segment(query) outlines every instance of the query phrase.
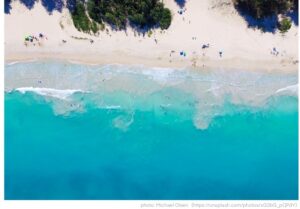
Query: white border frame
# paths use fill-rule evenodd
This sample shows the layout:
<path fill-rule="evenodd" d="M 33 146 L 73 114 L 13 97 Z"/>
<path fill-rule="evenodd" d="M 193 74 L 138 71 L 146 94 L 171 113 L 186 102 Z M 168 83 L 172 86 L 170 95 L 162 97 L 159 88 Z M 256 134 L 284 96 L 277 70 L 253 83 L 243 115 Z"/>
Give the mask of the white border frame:
<path fill-rule="evenodd" d="M 0 39 L 1 46 L 1 62 L 0 85 L 0 134 L 1 135 L 0 148 L 1 152 L 0 157 L 0 208 L 7 209 L 49 209 L 59 208 L 66 209 L 88 209 L 111 208 L 121 208 L 123 209 L 128 208 L 132 209 L 137 208 L 298 208 L 299 204 L 299 200 L 295 201 L 154 201 L 84 201 L 20 201 L 4 200 L 4 22 L 4 0 L 1 4 L 0 8 L 2 12 L 1 19 L 2 27 Z M 179 204 L 188 205 L 187 207 L 180 207 Z M 298 50 L 300 45 L 299 42 L 299 34 L 298 37 Z M 300 80 L 299 73 L 299 68 L 298 71 L 298 81 Z M 142 207 L 145 203 L 149 207 Z M 298 110 L 300 110 L 300 106 L 298 102 Z M 299 52 L 298 54 L 298 61 L 299 59 Z M 298 179 L 299 177 L 299 170 L 298 172 Z M 299 190 L 299 183 L 298 185 L 298 192 Z M 298 152 L 300 150 L 298 146 Z"/>

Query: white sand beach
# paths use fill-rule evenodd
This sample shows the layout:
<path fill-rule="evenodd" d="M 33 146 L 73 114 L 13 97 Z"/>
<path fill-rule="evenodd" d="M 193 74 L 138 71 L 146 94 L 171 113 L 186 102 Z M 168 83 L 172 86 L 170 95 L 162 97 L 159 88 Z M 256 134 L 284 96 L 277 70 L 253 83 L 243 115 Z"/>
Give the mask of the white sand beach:
<path fill-rule="evenodd" d="M 5 14 L 5 61 L 10 62 L 20 60 L 28 60 L 44 58 L 65 59 L 78 62 L 105 64 L 119 63 L 124 64 L 139 64 L 163 67 L 195 67 L 200 69 L 204 67 L 209 68 L 228 68 L 256 70 L 280 70 L 284 71 L 297 70 L 298 66 L 298 27 L 293 25 L 291 29 L 283 35 L 278 30 L 276 33 L 262 32 L 258 29 L 248 28 L 244 19 L 238 14 L 230 0 L 188 0 L 185 6 L 186 10 L 182 15 L 178 14 L 179 7 L 174 0 L 164 0 L 165 5 L 172 10 L 173 20 L 169 30 L 161 31 L 160 29 L 154 30 L 152 36 L 138 34 L 129 28 L 125 31 L 113 31 L 107 26 L 108 31 L 102 31 L 96 36 L 77 31 L 74 26 L 68 10 L 64 8 L 61 13 L 55 11 L 50 15 L 38 1 L 30 11 L 17 0 L 11 3 L 12 8 L 9 14 Z M 42 40 L 40 45 L 24 45 L 24 37 L 31 35 L 38 36 L 39 32 L 45 34 L 47 39 Z M 202 44 L 209 44 L 210 48 L 202 49 Z M 275 55 L 271 53 L 274 47 L 279 53 Z M 180 56 L 180 51 L 186 52 L 186 57 Z M 222 57 L 218 54 L 222 51 Z"/>

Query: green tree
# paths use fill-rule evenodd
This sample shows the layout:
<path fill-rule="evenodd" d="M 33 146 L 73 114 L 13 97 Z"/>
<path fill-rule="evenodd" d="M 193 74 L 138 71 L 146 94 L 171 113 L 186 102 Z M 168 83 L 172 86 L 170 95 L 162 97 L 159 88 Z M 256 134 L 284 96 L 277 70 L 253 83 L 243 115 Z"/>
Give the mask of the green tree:
<path fill-rule="evenodd" d="M 162 30 L 163 29 L 168 29 L 171 23 L 172 18 L 171 13 L 169 9 L 164 8 L 162 12 L 162 15 L 160 21 L 159 19 L 159 24 Z"/>
<path fill-rule="evenodd" d="M 285 15 L 293 10 L 297 12 L 298 12 L 298 0 L 234 0 L 235 5 L 240 11 L 244 12 L 258 20 L 261 20 L 268 17 L 275 17 L 277 22 L 278 28 L 281 32 L 286 32 L 291 26 L 291 21 L 288 19 L 284 19 L 278 23 L 278 19 L 279 15 Z"/>
<path fill-rule="evenodd" d="M 127 22 L 140 28 L 144 28 L 145 27 L 150 28 L 155 26 L 159 26 L 163 29 L 167 29 L 171 22 L 172 18 L 170 10 L 164 7 L 164 4 L 159 0 L 89 0 L 84 4 L 87 4 L 87 12 L 89 17 L 96 22 L 100 24 L 106 23 L 112 26 L 117 29 L 125 29 Z"/>
<path fill-rule="evenodd" d="M 291 25 L 291 20 L 285 17 L 286 18 L 283 18 L 279 23 L 279 27 L 277 28 L 281 31 L 280 32 L 284 33 L 288 31 L 291 27 L 292 23 Z"/>
<path fill-rule="evenodd" d="M 295 4 L 294 0 L 235 0 L 235 4 L 238 8 L 248 12 L 251 15 L 255 18 L 259 19 L 264 18 L 268 16 L 276 15 L 285 13 L 292 9 Z"/>
<path fill-rule="evenodd" d="M 96 33 L 99 29 L 97 24 L 93 21 L 91 21 L 87 14 L 86 10 L 85 5 L 82 1 L 78 0 L 76 1 L 76 5 L 74 9 L 71 13 L 72 18 L 74 26 L 80 31 L 87 32 L 87 33 L 91 32 Z"/>
<path fill-rule="evenodd" d="M 81 1 L 77 1 L 76 4 L 76 6 L 74 10 L 71 15 L 72 15 L 72 19 L 75 27 L 80 31 L 89 31 L 89 28 L 90 22 L 86 14 L 84 5 Z"/>

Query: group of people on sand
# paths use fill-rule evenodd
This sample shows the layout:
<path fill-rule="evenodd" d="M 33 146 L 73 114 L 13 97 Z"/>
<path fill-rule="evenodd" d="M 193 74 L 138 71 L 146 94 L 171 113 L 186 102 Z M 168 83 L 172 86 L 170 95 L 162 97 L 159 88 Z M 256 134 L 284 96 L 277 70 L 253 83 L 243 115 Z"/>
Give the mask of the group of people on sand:
<path fill-rule="evenodd" d="M 210 46 L 209 42 L 208 44 L 204 44 L 202 45 L 202 49 L 205 49 L 210 47 Z M 223 55 L 223 51 L 221 49 L 219 52 L 219 56 L 221 59 Z"/>
<path fill-rule="evenodd" d="M 180 51 L 180 56 L 186 57 L 186 52 L 184 51 Z"/>
<path fill-rule="evenodd" d="M 276 47 L 273 47 L 270 53 L 275 56 L 278 56 L 279 54 L 279 52 Z M 202 50 L 208 49 L 210 46 L 210 45 L 208 42 L 207 44 L 203 44 L 201 48 L 202 48 Z M 186 52 L 182 50 L 182 51 L 179 52 L 179 55 L 183 57 L 186 57 L 187 55 L 187 53 Z M 223 50 L 219 50 L 218 53 L 219 57 L 222 58 L 223 56 L 223 52 L 224 54 Z M 175 52 L 173 49 L 170 54 L 171 57 L 171 54 Z M 193 40 L 197 39 L 195 38 L 197 37 L 192 37 Z M 203 56 L 205 56 L 205 53 L 203 53 Z M 192 53 L 195 54 L 195 53 L 196 52 Z"/>
<path fill-rule="evenodd" d="M 26 47 L 30 45 L 37 46 L 35 45 L 41 46 L 43 40 L 48 40 L 48 39 L 43 33 L 39 33 L 37 36 L 33 35 L 31 35 L 25 36 L 24 40 L 24 44 Z"/>
<path fill-rule="evenodd" d="M 210 45 L 208 42 L 207 44 L 203 44 L 201 48 L 203 49 L 201 50 L 204 50 L 210 47 Z M 179 52 L 179 55 L 185 57 L 187 56 L 187 53 L 186 52 L 182 50 L 182 51 Z M 221 50 L 217 53 L 219 53 L 219 57 L 222 58 L 223 56 L 223 51 Z M 172 50 L 172 52 L 170 54 L 171 57 L 171 54 L 175 51 Z M 205 56 L 205 53 L 203 53 L 203 56 Z M 193 37 L 193 41 L 194 39 L 196 37 Z M 195 53 L 196 52 L 192 53 L 195 54 Z"/>
<path fill-rule="evenodd" d="M 279 52 L 274 46 L 272 50 L 271 49 L 271 54 L 277 56 L 279 55 Z"/>

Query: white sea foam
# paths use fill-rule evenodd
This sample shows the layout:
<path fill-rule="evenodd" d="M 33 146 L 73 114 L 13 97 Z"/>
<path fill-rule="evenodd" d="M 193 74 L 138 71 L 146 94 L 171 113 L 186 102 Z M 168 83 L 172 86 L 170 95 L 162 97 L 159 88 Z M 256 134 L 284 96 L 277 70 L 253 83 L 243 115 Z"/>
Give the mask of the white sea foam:
<path fill-rule="evenodd" d="M 14 65 L 20 63 L 19 61 L 16 61 L 7 63 L 5 64 L 9 66 Z"/>
<path fill-rule="evenodd" d="M 115 118 L 112 122 L 114 127 L 120 130 L 125 132 L 126 131 L 127 131 L 130 126 L 134 121 L 134 112 L 132 113 L 127 114 L 129 115 L 121 115 Z"/>
<path fill-rule="evenodd" d="M 121 109 L 121 106 L 119 105 L 107 105 L 105 106 L 101 106 L 98 108 L 103 109 L 108 109 L 112 110 Z"/>
<path fill-rule="evenodd" d="M 245 105 L 253 107 L 260 107 L 266 104 L 270 97 L 283 95 L 292 96 L 297 96 L 298 90 L 297 78 L 295 75 L 283 74 L 273 74 L 259 73 L 244 71 L 234 71 L 230 72 L 222 70 L 202 71 L 195 71 L 187 69 L 157 68 L 151 68 L 140 65 L 136 65 L 132 66 L 116 64 L 92 66 L 77 62 L 73 60 L 68 61 L 84 66 L 82 67 L 70 68 L 66 67 L 60 63 L 51 62 L 43 64 L 23 65 L 17 65 L 10 67 L 6 74 L 6 91 L 13 89 L 23 93 L 27 92 L 31 92 L 52 98 L 59 98 L 53 102 L 56 114 L 67 114 L 73 111 L 85 112 L 86 102 L 92 102 L 98 109 L 127 109 L 127 106 L 132 106 L 146 110 L 151 110 L 152 106 L 158 104 L 163 108 L 167 107 L 178 108 L 183 111 L 186 108 L 194 107 L 196 112 L 193 118 L 195 126 L 200 129 L 206 129 L 214 118 L 229 113 L 224 110 L 223 105 L 229 103 L 235 105 Z M 117 128 L 125 130 L 129 127 L 132 121 L 131 117 L 125 116 L 115 118 L 113 123 Z M 84 100 L 80 97 L 71 97 L 71 95 L 77 92 L 84 92 L 79 89 L 88 89 L 89 95 L 85 95 Z M 35 86 L 38 80 L 42 80 L 46 86 L 59 89 L 44 88 L 24 87 L 22 86 Z M 111 95 L 113 99 L 106 101 L 103 99 L 103 95 Z M 122 98 L 118 98 L 119 94 L 113 95 L 121 91 Z M 192 105 L 185 107 L 186 103 L 191 103 Z M 190 95 L 194 101 L 188 100 Z M 147 100 L 147 98 L 153 98 L 153 101 Z M 145 101 L 140 101 L 137 99 L 145 99 Z"/>
<path fill-rule="evenodd" d="M 66 60 L 70 63 L 76 65 L 91 66 L 97 66 L 100 64 L 94 63 L 87 63 L 74 60 Z"/>
<path fill-rule="evenodd" d="M 294 85 L 286 86 L 286 87 L 278 89 L 276 92 L 276 94 L 284 94 L 293 96 L 297 96 L 298 94 L 298 84 L 296 84 Z"/>
<path fill-rule="evenodd" d="M 160 68 L 156 67 L 156 68 L 147 69 L 143 69 L 141 72 L 141 74 L 161 84 L 167 84 L 172 85 L 177 84 L 183 82 L 185 77 L 186 77 L 187 73 L 177 69 L 165 68 Z"/>
<path fill-rule="evenodd" d="M 21 63 L 28 63 L 37 61 L 37 59 L 33 59 L 29 60 L 25 60 L 19 61 L 14 61 L 6 63 L 5 64 L 5 65 L 10 66 Z"/>
<path fill-rule="evenodd" d="M 53 97 L 61 99 L 66 99 L 73 94 L 77 92 L 84 92 L 84 91 L 77 89 L 72 90 L 70 89 L 66 89 L 62 90 L 49 88 L 44 88 L 26 87 L 22 87 L 15 89 L 15 90 L 20 92 L 24 94 L 24 93 L 29 92 L 33 92 L 40 95 L 45 96 Z"/>

